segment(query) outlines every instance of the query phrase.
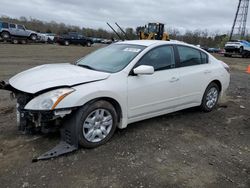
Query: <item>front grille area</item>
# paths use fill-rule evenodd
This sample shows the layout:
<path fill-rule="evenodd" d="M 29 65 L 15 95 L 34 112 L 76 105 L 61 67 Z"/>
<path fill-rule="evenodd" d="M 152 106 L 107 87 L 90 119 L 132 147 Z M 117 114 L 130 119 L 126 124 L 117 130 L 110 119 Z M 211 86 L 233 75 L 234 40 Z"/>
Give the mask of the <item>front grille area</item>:
<path fill-rule="evenodd" d="M 29 120 L 28 120 L 26 112 L 24 110 L 25 105 L 32 99 L 32 96 L 29 95 L 25 93 L 20 93 L 16 95 L 17 103 L 16 108 L 17 106 L 17 124 L 18 128 L 20 131 L 24 131 L 26 132 L 29 126 Z"/>

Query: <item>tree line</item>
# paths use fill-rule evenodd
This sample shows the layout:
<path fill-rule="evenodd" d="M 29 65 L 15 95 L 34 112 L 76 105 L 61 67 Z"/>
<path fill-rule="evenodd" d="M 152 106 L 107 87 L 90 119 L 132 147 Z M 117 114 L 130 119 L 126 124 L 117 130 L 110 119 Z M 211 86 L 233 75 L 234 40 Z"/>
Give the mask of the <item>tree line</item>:
<path fill-rule="evenodd" d="M 115 33 L 101 28 L 97 29 L 82 27 L 71 25 L 67 25 L 63 23 L 59 23 L 54 21 L 47 22 L 32 18 L 21 17 L 19 18 L 13 18 L 6 16 L 1 16 L 0 19 L 1 21 L 15 23 L 25 25 L 26 28 L 32 30 L 43 33 L 54 33 L 59 35 L 68 33 L 69 32 L 77 32 L 82 34 L 85 36 L 89 37 L 102 38 L 107 39 L 118 38 Z M 192 44 L 196 45 L 200 45 L 203 47 L 214 47 L 223 48 L 226 42 L 229 40 L 228 33 L 223 34 L 207 32 L 209 31 L 205 29 L 203 30 L 188 30 L 182 34 L 177 28 L 167 28 L 165 32 L 168 32 L 171 39 L 183 41 Z M 135 29 L 131 28 L 125 28 L 124 30 L 126 34 L 129 39 L 138 39 L 138 36 L 136 32 L 138 30 L 139 26 Z M 120 36 L 125 36 L 120 30 L 116 30 Z M 250 35 L 245 39 L 250 40 Z"/>

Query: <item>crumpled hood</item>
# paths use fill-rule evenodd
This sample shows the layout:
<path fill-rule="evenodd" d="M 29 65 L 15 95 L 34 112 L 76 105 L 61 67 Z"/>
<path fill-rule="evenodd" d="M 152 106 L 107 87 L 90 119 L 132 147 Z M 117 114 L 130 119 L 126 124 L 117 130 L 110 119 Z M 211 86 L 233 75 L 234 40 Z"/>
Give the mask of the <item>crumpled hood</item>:
<path fill-rule="evenodd" d="M 55 87 L 66 86 L 71 86 L 79 84 L 101 80 L 108 78 L 110 74 L 102 72 L 91 70 L 67 63 L 68 64 L 50 64 L 38 66 L 20 73 L 16 75 L 9 80 L 9 84 L 16 89 L 25 92 L 34 94 L 35 93 L 47 89 Z"/>

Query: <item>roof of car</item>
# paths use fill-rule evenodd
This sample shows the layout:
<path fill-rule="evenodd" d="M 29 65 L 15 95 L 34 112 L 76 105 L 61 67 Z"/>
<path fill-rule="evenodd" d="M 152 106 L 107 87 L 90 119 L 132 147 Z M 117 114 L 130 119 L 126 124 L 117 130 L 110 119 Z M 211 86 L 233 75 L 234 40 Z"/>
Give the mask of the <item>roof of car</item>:
<path fill-rule="evenodd" d="M 149 46 L 155 44 L 185 44 L 185 43 L 180 41 L 174 40 L 167 41 L 159 40 L 128 40 L 126 41 L 118 42 L 118 44 L 127 44 L 138 45 Z"/>

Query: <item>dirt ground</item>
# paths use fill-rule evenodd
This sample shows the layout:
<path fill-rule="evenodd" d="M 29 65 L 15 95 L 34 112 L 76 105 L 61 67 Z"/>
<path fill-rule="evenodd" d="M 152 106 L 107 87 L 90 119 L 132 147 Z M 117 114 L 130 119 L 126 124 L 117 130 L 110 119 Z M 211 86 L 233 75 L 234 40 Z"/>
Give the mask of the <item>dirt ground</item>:
<path fill-rule="evenodd" d="M 225 58 L 220 55 L 215 56 L 232 66 L 230 88 L 226 94 L 221 100 L 217 109 L 210 113 L 204 113 L 195 108 L 185 110 L 132 124 L 126 129 L 117 131 L 111 141 L 101 147 L 89 150 L 81 149 L 71 154 L 51 160 L 32 163 L 32 158 L 41 154 L 56 145 L 59 140 L 58 135 L 23 135 L 17 131 L 15 115 L 15 101 L 9 100 L 9 93 L 5 91 L 0 91 L 0 187 L 125 187 L 212 187 L 231 187 L 250 188 L 250 74 L 245 73 L 246 68 L 250 63 L 250 59 L 230 58 Z M 22 45 L 0 44 L 0 79 L 6 80 L 18 72 L 37 65 L 49 63 L 73 62 L 98 47 L 90 47 L 72 46 L 68 47 L 53 45 Z"/>

